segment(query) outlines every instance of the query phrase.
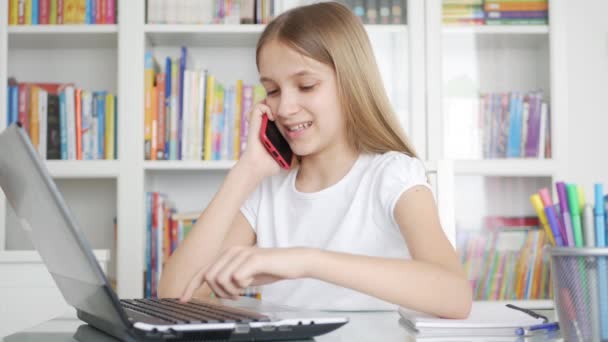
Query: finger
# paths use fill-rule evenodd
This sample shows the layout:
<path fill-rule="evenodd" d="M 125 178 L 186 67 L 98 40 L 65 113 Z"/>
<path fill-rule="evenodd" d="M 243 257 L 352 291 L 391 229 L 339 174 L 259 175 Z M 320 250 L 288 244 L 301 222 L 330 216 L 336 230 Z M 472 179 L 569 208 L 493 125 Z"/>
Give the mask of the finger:
<path fill-rule="evenodd" d="M 204 270 L 201 270 L 195 275 L 188 285 L 181 297 L 180 300 L 183 303 L 188 302 L 192 297 L 195 291 L 200 287 L 204 277 Z"/>
<path fill-rule="evenodd" d="M 243 250 L 243 248 L 231 248 L 222 254 L 205 275 L 205 280 L 213 290 L 215 294 L 221 297 L 226 297 L 230 296 L 228 291 L 225 290 L 218 280 L 218 276 L 225 266 L 230 263 L 231 260 Z"/>
<path fill-rule="evenodd" d="M 251 257 L 252 252 L 248 251 L 244 251 L 233 258 L 229 264 L 227 264 L 218 276 L 218 283 L 222 286 L 224 290 L 233 296 L 237 296 L 241 294 L 246 287 L 246 285 L 243 285 L 235 281 L 234 274 L 244 263 L 247 259 Z"/>
<path fill-rule="evenodd" d="M 245 259 L 234 273 L 232 277 L 233 277 L 233 281 L 241 287 L 246 287 L 251 285 L 254 281 L 255 277 L 259 274 L 265 272 L 257 266 L 264 263 L 259 263 L 260 255 L 253 255 L 246 259 Z"/>

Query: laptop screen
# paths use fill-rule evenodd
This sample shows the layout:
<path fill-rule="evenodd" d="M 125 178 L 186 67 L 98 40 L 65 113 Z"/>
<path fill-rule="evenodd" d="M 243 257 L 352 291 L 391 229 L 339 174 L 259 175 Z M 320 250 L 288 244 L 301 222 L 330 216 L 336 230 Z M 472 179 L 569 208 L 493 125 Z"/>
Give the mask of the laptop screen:
<path fill-rule="evenodd" d="M 77 226 L 63 198 L 32 145 L 27 135 L 19 125 L 15 124 L 0 133 L 0 186 L 17 217 L 21 228 L 27 231 L 30 238 L 67 302 L 78 309 L 93 314 L 104 317 L 107 321 L 119 323 L 121 314 L 117 312 L 118 301 L 110 290 L 108 283 L 87 242 Z"/>

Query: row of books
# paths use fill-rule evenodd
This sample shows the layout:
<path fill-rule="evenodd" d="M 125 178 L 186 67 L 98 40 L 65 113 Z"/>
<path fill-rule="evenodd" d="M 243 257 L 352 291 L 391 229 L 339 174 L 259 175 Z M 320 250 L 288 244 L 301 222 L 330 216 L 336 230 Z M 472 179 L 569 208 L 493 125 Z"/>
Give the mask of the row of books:
<path fill-rule="evenodd" d="M 446 152 L 450 157 L 462 159 L 523 158 L 551 158 L 551 135 L 550 112 L 548 103 L 544 101 L 542 91 L 525 92 L 490 93 L 482 94 L 478 97 L 448 97 L 444 99 L 444 110 L 446 121 Z"/>
<path fill-rule="evenodd" d="M 147 0 L 147 22 L 151 24 L 266 24 L 276 16 L 283 12 L 296 7 L 321 2 L 320 0 L 223 0 L 209 1 L 187 0 Z M 366 24 L 400 24 L 405 23 L 405 0 L 342 0 L 341 2 L 350 7 L 357 16 Z"/>
<path fill-rule="evenodd" d="M 144 285 L 145 297 L 158 297 L 157 291 L 160 278 L 165 263 L 178 246 L 190 232 L 200 215 L 200 212 L 192 212 L 178 213 L 174 204 L 167 195 L 159 192 L 146 192 L 146 239 Z M 261 298 L 261 290 L 257 287 L 252 287 L 245 289 L 243 295 L 252 297 Z"/>
<path fill-rule="evenodd" d="M 442 19 L 444 24 L 469 25 L 545 25 L 548 23 L 548 0 L 542 0 L 444 0 Z"/>
<path fill-rule="evenodd" d="M 237 160 L 246 146 L 247 128 L 247 115 L 253 105 L 265 97 L 265 89 L 260 85 L 248 85 L 239 80 L 233 85 L 225 86 L 206 70 L 189 68 L 187 48 L 183 47 L 180 58 L 173 59 L 169 57 L 165 58 L 165 66 L 162 72 L 151 51 L 146 53 L 145 62 L 145 93 L 144 150 L 146 160 Z"/>
<path fill-rule="evenodd" d="M 75 87 L 73 84 L 47 83 L 19 83 L 11 77 L 8 87 L 7 125 L 19 121 L 28 133 L 33 145 L 38 151 L 42 159 L 81 160 L 117 159 L 117 100 L 115 95 L 105 91 L 90 91 Z"/>
<path fill-rule="evenodd" d="M 548 299 L 552 297 L 552 287 L 550 281 L 550 267 L 548 257 L 544 251 L 543 246 L 549 243 L 547 236 L 539 226 L 538 218 L 530 217 L 521 222 L 511 222 L 504 221 L 500 225 L 488 228 L 482 232 L 476 231 L 459 230 L 457 237 L 458 248 L 461 252 L 461 261 L 472 287 L 475 300 L 513 300 Z"/>
<path fill-rule="evenodd" d="M 50 25 L 73 24 L 115 24 L 116 20 L 117 0 L 9 0 L 9 25 Z"/>

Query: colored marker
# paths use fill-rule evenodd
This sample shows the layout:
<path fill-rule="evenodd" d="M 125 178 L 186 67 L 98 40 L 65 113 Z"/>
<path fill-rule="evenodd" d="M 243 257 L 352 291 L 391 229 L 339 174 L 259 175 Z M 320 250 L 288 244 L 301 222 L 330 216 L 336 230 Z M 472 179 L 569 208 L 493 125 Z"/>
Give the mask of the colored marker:
<path fill-rule="evenodd" d="M 561 222 L 564 226 L 566 234 L 566 241 L 564 241 L 565 245 L 572 247 L 574 246 L 574 238 L 572 232 L 570 212 L 568 204 L 568 200 L 566 188 L 566 184 L 563 182 L 557 182 L 556 186 L 561 214 Z M 547 189 L 545 196 L 550 196 Z M 543 195 L 541 192 L 541 199 Z"/>
<path fill-rule="evenodd" d="M 545 232 L 549 239 L 549 241 L 552 246 L 556 246 L 555 240 L 551 229 L 549 225 L 545 214 L 544 209 L 541 198 L 538 194 L 534 194 L 530 196 L 530 200 L 544 229 Z"/>
<path fill-rule="evenodd" d="M 600 313 L 600 327 L 601 339 L 608 339 L 608 292 L 608 275 L 604 272 L 600 270 L 606 270 L 606 258 L 601 256 L 597 257 L 599 305 Z M 604 208 L 603 189 L 603 185 L 600 183 L 596 183 L 594 187 L 595 207 L 595 233 L 596 231 L 595 241 L 597 247 L 605 247 L 606 243 Z"/>
<path fill-rule="evenodd" d="M 581 213 L 583 212 L 584 207 L 586 203 L 584 191 L 583 187 L 581 185 L 577 185 L 577 188 L 578 200 Z"/>
<path fill-rule="evenodd" d="M 557 246 L 568 246 L 568 237 L 566 232 L 564 228 L 561 224 L 555 210 L 551 197 L 547 188 L 544 188 L 538 191 L 545 208 L 545 214 L 547 215 L 547 219 L 555 237 L 556 243 L 559 243 L 556 234 L 556 229 L 560 236 L 560 242 L 562 243 Z"/>
<path fill-rule="evenodd" d="M 594 191 L 595 189 L 595 239 L 597 247 L 605 247 L 606 245 L 605 223 L 604 216 L 605 212 L 604 208 L 603 191 L 603 184 L 595 184 Z"/>
<path fill-rule="evenodd" d="M 593 341 L 601 340 L 600 335 L 600 323 L 598 291 L 597 274 L 597 269 L 590 266 L 587 270 L 587 277 L 589 289 L 589 304 L 591 308 L 591 336 Z M 584 205 L 583 216 L 583 222 L 585 246 L 592 248 L 596 246 L 594 226 L 594 216 L 592 204 L 588 203 Z M 590 265 L 594 262 L 595 257 L 588 257 L 587 260 Z"/>
<path fill-rule="evenodd" d="M 578 194 L 576 189 L 576 185 L 572 184 L 567 184 L 566 186 L 568 198 L 568 201 L 571 213 L 572 226 L 572 230 L 574 237 L 575 247 L 583 247 L 582 232 L 581 222 L 580 209 L 578 201 Z"/>

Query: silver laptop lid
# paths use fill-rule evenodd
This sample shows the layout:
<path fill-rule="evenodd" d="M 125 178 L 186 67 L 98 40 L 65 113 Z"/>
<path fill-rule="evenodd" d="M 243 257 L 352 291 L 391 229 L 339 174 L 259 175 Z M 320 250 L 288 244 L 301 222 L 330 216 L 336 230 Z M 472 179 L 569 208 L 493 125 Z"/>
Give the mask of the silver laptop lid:
<path fill-rule="evenodd" d="M 65 299 L 69 304 L 82 311 L 89 313 L 106 321 L 124 326 L 127 321 L 126 316 L 100 267 L 97 262 L 87 241 L 78 227 L 65 202 L 48 172 L 45 165 L 39 158 L 23 128 L 17 123 L 0 133 L 0 186 L 17 217 L 22 228 L 27 231 L 30 238 Z"/>

